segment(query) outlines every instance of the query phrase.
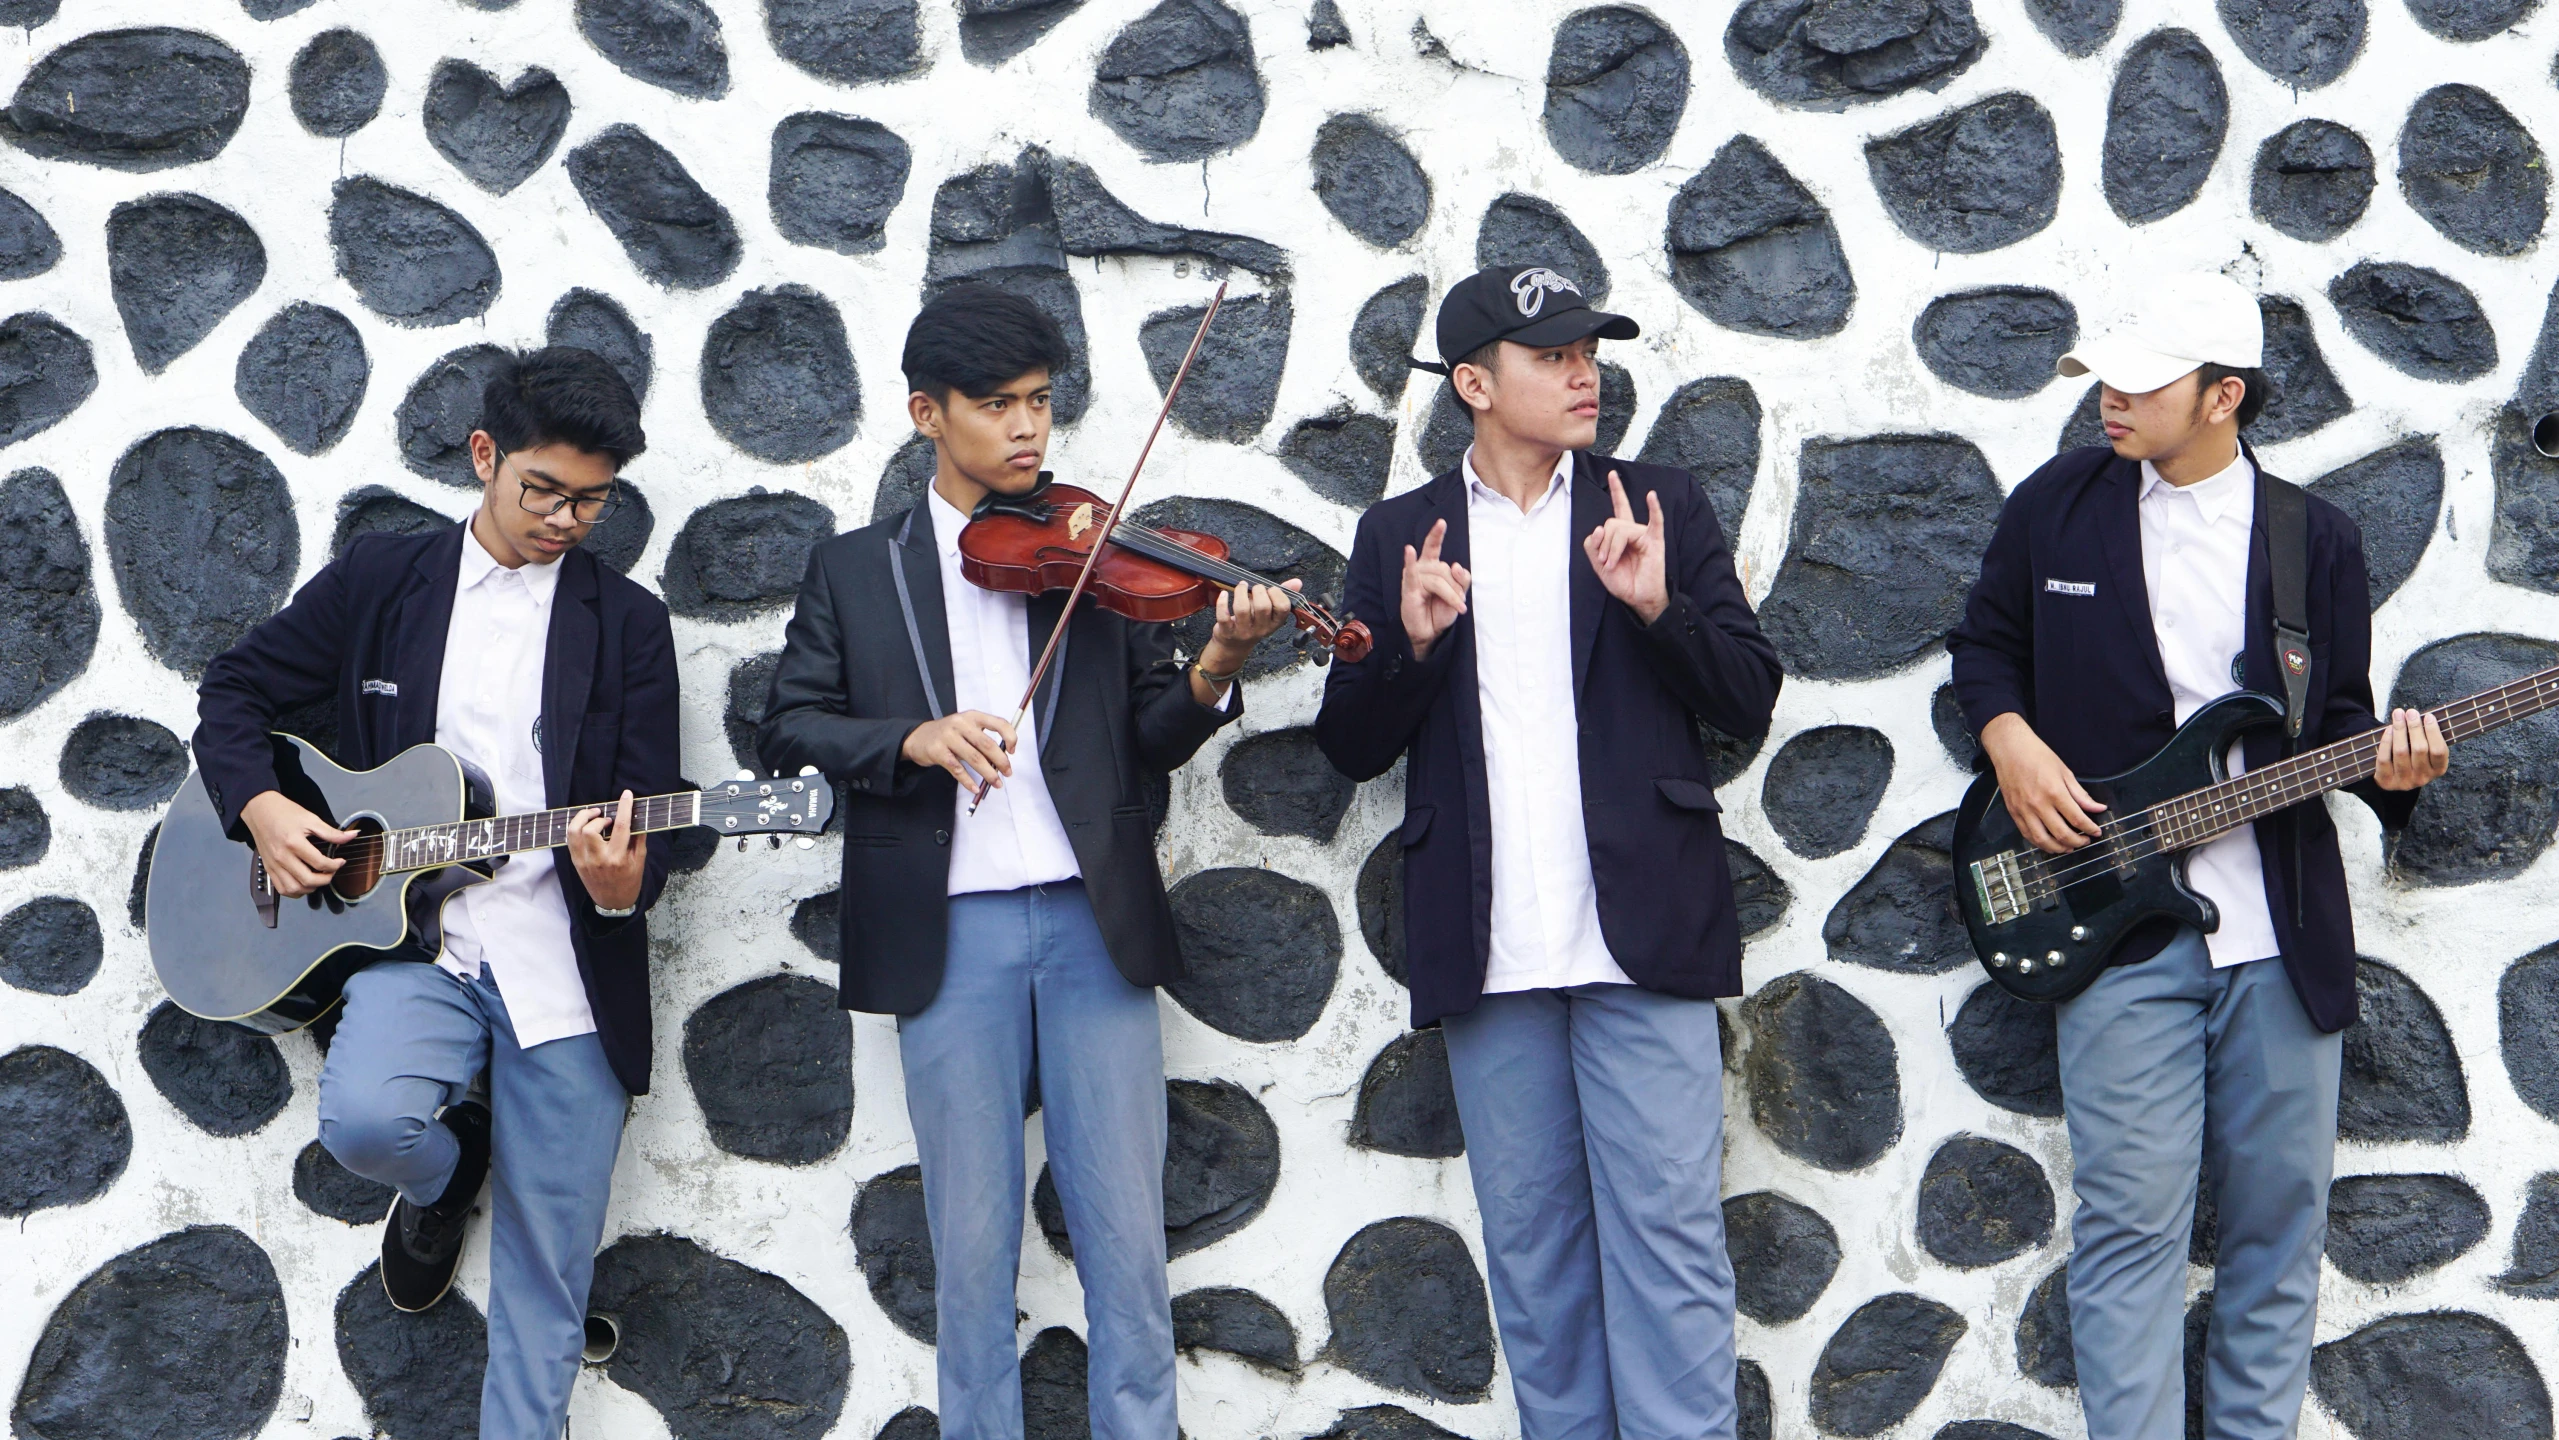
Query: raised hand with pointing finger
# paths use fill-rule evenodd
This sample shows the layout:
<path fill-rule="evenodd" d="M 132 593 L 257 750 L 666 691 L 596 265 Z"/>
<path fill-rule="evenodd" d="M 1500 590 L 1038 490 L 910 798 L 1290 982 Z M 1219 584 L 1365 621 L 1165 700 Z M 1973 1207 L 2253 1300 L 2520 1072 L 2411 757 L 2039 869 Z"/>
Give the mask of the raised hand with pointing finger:
<path fill-rule="evenodd" d="M 1647 490 L 1648 521 L 1637 524 L 1617 470 L 1612 469 L 1607 476 L 1613 514 L 1583 540 L 1584 550 L 1609 594 L 1635 611 L 1647 625 L 1654 621 L 1668 605 L 1668 591 L 1665 570 L 1666 549 L 1663 510 L 1658 492 Z"/>
<path fill-rule="evenodd" d="M 1466 611 L 1466 594 L 1472 579 L 1465 565 L 1441 559 L 1447 524 L 1444 519 L 1433 524 L 1418 552 L 1412 545 L 1405 545 L 1401 590 L 1401 619 L 1416 659 L 1426 657 L 1435 639 Z"/>

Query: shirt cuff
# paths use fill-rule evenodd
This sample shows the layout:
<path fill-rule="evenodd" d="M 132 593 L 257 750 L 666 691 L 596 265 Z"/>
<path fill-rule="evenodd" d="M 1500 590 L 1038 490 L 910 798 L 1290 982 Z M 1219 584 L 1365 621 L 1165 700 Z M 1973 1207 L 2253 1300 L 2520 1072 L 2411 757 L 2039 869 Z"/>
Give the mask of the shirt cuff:
<path fill-rule="evenodd" d="M 635 902 L 633 905 L 617 909 L 610 909 L 599 906 L 594 907 L 594 914 L 600 919 L 626 919 L 637 913 L 637 906 Z"/>

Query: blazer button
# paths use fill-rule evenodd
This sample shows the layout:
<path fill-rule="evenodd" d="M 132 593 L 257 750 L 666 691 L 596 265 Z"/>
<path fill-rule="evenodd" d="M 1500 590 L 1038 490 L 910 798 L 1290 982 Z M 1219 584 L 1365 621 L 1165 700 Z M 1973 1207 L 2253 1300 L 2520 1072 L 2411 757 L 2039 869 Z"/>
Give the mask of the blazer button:
<path fill-rule="evenodd" d="M 946 846 L 950 841 L 950 832 L 946 830 L 936 830 L 935 835 L 936 844 Z"/>

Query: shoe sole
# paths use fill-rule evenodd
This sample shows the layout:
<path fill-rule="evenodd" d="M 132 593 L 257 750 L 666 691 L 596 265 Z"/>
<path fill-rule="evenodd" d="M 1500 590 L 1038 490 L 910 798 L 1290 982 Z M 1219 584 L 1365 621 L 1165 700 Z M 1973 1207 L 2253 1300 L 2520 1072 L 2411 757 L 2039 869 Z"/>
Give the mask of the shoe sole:
<path fill-rule="evenodd" d="M 417 1314 L 431 1310 L 450 1292 L 459 1270 L 459 1257 L 457 1251 L 456 1264 L 446 1277 L 445 1284 L 434 1296 L 421 1305 L 411 1306 L 402 1304 L 397 1296 L 391 1292 L 387 1268 L 380 1271 L 386 1297 L 394 1309 L 402 1313 Z M 395 1216 L 401 1200 L 396 1194 L 385 1216 L 386 1235 Z"/>

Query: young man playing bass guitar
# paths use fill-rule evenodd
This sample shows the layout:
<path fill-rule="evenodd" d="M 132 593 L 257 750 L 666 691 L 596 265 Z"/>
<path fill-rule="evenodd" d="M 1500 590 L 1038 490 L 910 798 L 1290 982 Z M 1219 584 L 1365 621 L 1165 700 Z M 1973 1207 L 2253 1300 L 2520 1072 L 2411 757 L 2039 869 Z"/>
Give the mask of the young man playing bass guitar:
<path fill-rule="evenodd" d="M 2200 1409 L 2216 1440 L 2281 1440 L 2294 1434 L 2311 1356 L 2336 1119 L 2342 1030 L 2356 1019 L 2356 951 L 2336 833 L 2327 808 L 2314 800 L 2189 851 L 2187 883 L 2219 911 L 2212 934 L 2167 919 L 2146 920 L 2123 940 L 2096 981 L 2059 1007 L 2059 1056 L 2077 1199 L 2067 1288 L 2081 1399 L 2091 1440 L 2177 1440 L 2187 1432 L 2182 1347 L 2188 1241 L 2201 1165 L 2217 1206 L 2219 1255 Z M 2102 836 L 2107 813 L 2076 778 L 2125 772 L 2160 749 L 2198 708 L 2237 689 L 2287 695 L 2279 650 L 2307 656 L 2298 744 L 2304 749 L 2374 730 L 2366 569 L 2355 524 L 2314 494 L 2306 498 L 2307 642 L 2277 642 L 2273 547 L 2286 542 L 2269 518 L 2281 496 L 2239 436 L 2265 403 L 2260 310 L 2252 297 L 2222 275 L 2177 275 L 2140 293 L 2122 329 L 2061 359 L 2063 376 L 2096 375 L 2109 447 L 2076 448 L 2047 463 L 2010 494 L 1951 648 L 1955 689 L 2022 835 L 2047 854 L 2070 854 Z M 2352 788 L 2394 829 L 2405 825 L 2418 788 L 2445 772 L 2448 750 L 2435 718 L 2403 710 L 2391 717 L 2371 779 Z M 2233 748 L 2230 772 L 2269 766 L 2285 754 L 2285 726 L 2261 726 Z"/>
<path fill-rule="evenodd" d="M 282 712 L 334 698 L 342 762 L 363 769 L 432 741 L 487 774 L 501 815 L 619 794 L 619 807 L 577 816 L 562 865 L 548 849 L 518 854 L 444 904 L 438 963 L 384 960 L 352 976 L 320 1080 L 320 1140 L 345 1167 L 399 1191 L 382 1240 L 381 1279 L 395 1307 L 425 1310 L 449 1288 L 482 1181 L 494 1171 L 487 1362 L 477 1433 L 485 1440 L 560 1440 L 583 1339 L 585 1305 L 629 1096 L 647 1090 L 651 1047 L 647 913 L 665 881 L 664 847 L 630 829 L 632 798 L 677 787 L 677 677 L 667 610 L 657 598 L 576 547 L 616 504 L 616 473 L 645 447 L 636 398 L 607 361 L 585 350 L 557 347 L 509 358 L 487 384 L 470 452 L 484 495 L 467 523 L 418 535 L 363 535 L 206 671 L 193 750 L 213 802 L 236 838 L 253 840 L 281 897 L 321 889 L 343 863 L 323 847 L 352 840 L 281 791 L 268 736 Z M 485 1069 L 490 1103 L 464 1098 Z"/>

